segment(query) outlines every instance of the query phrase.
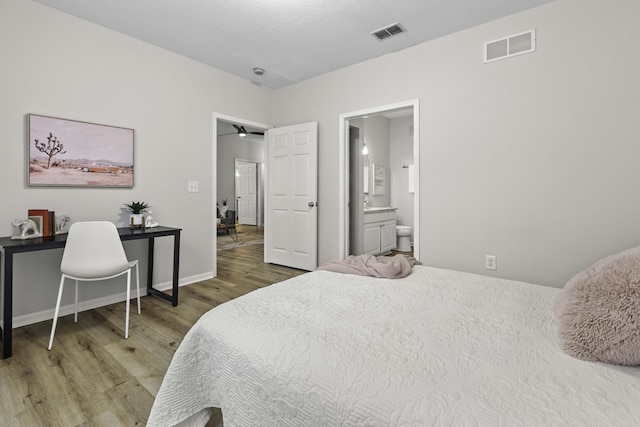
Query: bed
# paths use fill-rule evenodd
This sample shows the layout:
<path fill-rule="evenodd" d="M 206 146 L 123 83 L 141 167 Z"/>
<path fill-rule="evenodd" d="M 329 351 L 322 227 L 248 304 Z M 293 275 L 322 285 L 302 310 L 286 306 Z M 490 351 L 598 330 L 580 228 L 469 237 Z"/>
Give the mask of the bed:
<path fill-rule="evenodd" d="M 166 374 L 151 411 L 148 426 L 205 425 L 213 407 L 221 408 L 225 427 L 260 426 L 640 426 L 640 367 L 622 366 L 579 360 L 564 353 L 558 344 L 552 305 L 560 289 L 417 265 L 408 277 L 394 280 L 316 271 L 253 292 L 212 309 L 195 324 L 179 347 Z"/>

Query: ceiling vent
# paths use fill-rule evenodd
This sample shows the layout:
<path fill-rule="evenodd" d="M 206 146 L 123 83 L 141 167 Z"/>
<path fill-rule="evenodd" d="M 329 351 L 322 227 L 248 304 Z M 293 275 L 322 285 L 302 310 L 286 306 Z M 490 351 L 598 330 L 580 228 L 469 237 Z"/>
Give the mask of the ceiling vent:
<path fill-rule="evenodd" d="M 528 31 L 497 40 L 491 41 L 484 44 L 484 63 L 490 62 L 536 51 L 536 38 L 535 29 L 533 29 Z"/>
<path fill-rule="evenodd" d="M 370 33 L 379 40 L 383 40 L 392 36 L 405 32 L 405 30 L 401 27 L 399 23 L 395 23 L 388 26 Z"/>

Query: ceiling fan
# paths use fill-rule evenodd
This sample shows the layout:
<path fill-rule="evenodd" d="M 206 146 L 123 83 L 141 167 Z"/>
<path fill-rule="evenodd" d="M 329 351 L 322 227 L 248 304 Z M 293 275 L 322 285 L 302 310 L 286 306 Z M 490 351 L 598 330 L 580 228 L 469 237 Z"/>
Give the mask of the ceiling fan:
<path fill-rule="evenodd" d="M 254 135 L 259 135 L 263 136 L 265 132 L 260 132 L 256 131 L 256 132 L 251 131 L 251 132 L 246 130 L 244 126 L 239 126 L 235 124 L 231 125 L 236 129 L 237 133 L 229 133 L 220 135 L 218 136 L 230 135 L 235 134 L 240 137 L 245 137 L 249 134 Z"/>

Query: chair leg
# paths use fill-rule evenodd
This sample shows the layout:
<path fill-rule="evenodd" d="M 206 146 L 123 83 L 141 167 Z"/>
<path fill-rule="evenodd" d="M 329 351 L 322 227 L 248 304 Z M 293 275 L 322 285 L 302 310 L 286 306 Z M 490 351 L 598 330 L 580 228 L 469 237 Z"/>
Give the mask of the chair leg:
<path fill-rule="evenodd" d="M 78 319 L 78 280 L 75 280 L 75 307 L 74 318 L 74 322 L 77 323 Z"/>
<path fill-rule="evenodd" d="M 54 335 L 57 323 L 61 301 L 62 296 L 65 277 L 63 273 L 61 279 L 59 289 L 56 306 L 54 314 L 53 321 L 48 348 L 48 350 L 51 350 L 53 342 Z"/>
<path fill-rule="evenodd" d="M 130 288 L 131 274 L 131 270 L 130 268 L 127 272 L 127 281 L 126 302 L 126 310 L 125 339 L 128 339 L 129 320 L 130 308 Z"/>
<path fill-rule="evenodd" d="M 140 264 L 136 263 L 136 276 L 137 296 L 137 300 L 138 310 L 138 314 L 141 314 L 140 296 L 139 277 L 139 265 Z"/>

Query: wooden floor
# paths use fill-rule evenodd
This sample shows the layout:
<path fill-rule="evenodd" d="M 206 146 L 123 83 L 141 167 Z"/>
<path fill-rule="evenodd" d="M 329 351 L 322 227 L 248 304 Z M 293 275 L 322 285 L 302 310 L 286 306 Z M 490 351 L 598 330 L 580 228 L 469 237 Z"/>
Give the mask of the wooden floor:
<path fill-rule="evenodd" d="M 80 313 L 78 324 L 73 323 L 73 315 L 62 317 L 58 323 L 52 351 L 47 351 L 51 322 L 49 321 L 14 329 L 13 358 L 0 361 L 0 426 L 145 426 L 155 396 L 174 353 L 186 333 L 201 315 L 217 305 L 262 287 L 302 274 L 303 271 L 263 263 L 262 246 L 248 246 L 218 252 L 218 278 L 180 288 L 179 305 L 175 307 L 160 299 L 148 296 L 142 298 L 142 314 L 138 315 L 132 310 L 129 340 L 124 340 L 125 303 L 120 303 Z"/>
<path fill-rule="evenodd" d="M 234 249 L 240 246 L 259 244 L 264 241 L 264 227 L 237 224 L 235 230 L 221 231 L 218 232 L 217 241 L 217 250 L 223 250 Z"/>

